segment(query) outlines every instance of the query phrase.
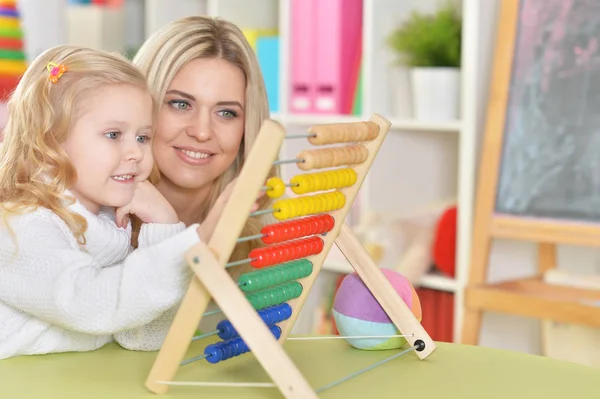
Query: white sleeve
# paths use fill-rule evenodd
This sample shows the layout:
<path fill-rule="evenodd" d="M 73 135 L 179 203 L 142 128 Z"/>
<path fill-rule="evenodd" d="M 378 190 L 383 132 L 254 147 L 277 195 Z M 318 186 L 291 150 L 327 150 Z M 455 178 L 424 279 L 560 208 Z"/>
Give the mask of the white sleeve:
<path fill-rule="evenodd" d="M 143 248 L 155 245 L 185 230 L 187 226 L 182 222 L 174 224 L 169 224 L 147 223 L 142 224 L 138 238 L 138 248 Z M 198 228 L 197 224 L 193 227 Z"/>
<path fill-rule="evenodd" d="M 156 351 L 160 349 L 172 324 L 178 309 L 178 305 L 166 311 L 160 316 L 149 323 L 137 328 L 127 330 L 115 333 L 113 337 L 115 341 L 122 347 L 129 350 L 140 351 Z"/>
<path fill-rule="evenodd" d="M 140 351 L 154 351 L 159 350 L 163 343 L 175 317 L 179 305 L 169 309 L 157 318 L 146 324 L 139 327 L 118 332 L 114 334 L 114 340 L 121 346 L 126 349 Z M 161 225 L 148 223 L 142 225 L 139 236 L 138 243 L 138 248 L 145 248 L 176 234 L 183 229 L 185 229 L 183 222 L 176 225 Z"/>
<path fill-rule="evenodd" d="M 73 247 L 56 223 L 32 219 L 29 223 L 16 224 L 13 229 L 19 240 L 16 247 L 11 233 L 4 230 L 0 236 L 0 299 L 8 305 L 68 330 L 91 334 L 111 334 L 145 325 L 178 304 L 185 293 L 192 274 L 184 259 L 185 252 L 200 240 L 196 232 L 197 226 L 192 226 L 154 245 L 135 250 L 122 261 L 109 266 L 100 264 L 90 255 Z"/>

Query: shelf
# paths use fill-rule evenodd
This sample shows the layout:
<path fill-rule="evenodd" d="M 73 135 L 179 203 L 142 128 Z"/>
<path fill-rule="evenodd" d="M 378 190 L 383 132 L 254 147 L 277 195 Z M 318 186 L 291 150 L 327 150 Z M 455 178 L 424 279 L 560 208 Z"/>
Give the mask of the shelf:
<path fill-rule="evenodd" d="M 431 131 L 442 132 L 459 133 L 462 127 L 460 121 L 438 122 L 431 122 L 397 118 L 391 118 L 390 121 L 392 123 L 391 130 L 420 131 Z"/>
<path fill-rule="evenodd" d="M 353 269 L 348 262 L 345 262 L 341 260 L 337 260 L 331 261 L 326 260 L 322 265 L 322 269 L 328 271 L 336 273 L 347 274 L 351 273 L 354 271 Z"/>
<path fill-rule="evenodd" d="M 420 287 L 449 292 L 455 292 L 458 286 L 456 281 L 452 278 L 436 274 L 428 274 L 430 275 L 425 275 L 417 285 Z M 326 260 L 322 266 L 323 270 L 337 273 L 346 274 L 354 272 L 349 263 L 339 260 L 326 261 Z"/>
<path fill-rule="evenodd" d="M 290 114 L 272 113 L 271 118 L 278 121 L 283 124 L 290 124 L 294 125 L 307 126 L 318 124 L 335 123 L 342 123 L 355 122 L 369 119 L 371 115 L 344 115 Z M 459 133 L 461 129 L 461 121 L 437 122 L 420 121 L 406 118 L 396 118 L 388 117 L 392 125 L 390 130 L 395 131 L 401 130 L 408 131 L 419 131 L 440 132 Z"/>
<path fill-rule="evenodd" d="M 495 284 L 467 287 L 465 293 L 466 307 L 473 310 L 482 310 L 540 319 L 545 319 L 564 323 L 568 323 L 600 328 L 600 307 L 596 305 L 600 302 L 600 292 L 596 290 L 590 290 L 554 285 L 546 283 L 537 278 L 516 280 Z"/>
<path fill-rule="evenodd" d="M 439 274 L 429 274 L 424 276 L 421 280 L 419 284 L 420 287 L 425 288 L 433 289 L 442 291 L 453 292 L 457 291 L 458 284 L 455 279 Z"/>
<path fill-rule="evenodd" d="M 327 115 L 325 114 L 321 115 L 317 114 L 286 114 L 288 115 L 277 114 L 277 120 L 284 124 L 302 125 L 309 126 L 318 124 L 339 123 L 357 122 L 364 120 L 365 117 L 361 115 Z"/>

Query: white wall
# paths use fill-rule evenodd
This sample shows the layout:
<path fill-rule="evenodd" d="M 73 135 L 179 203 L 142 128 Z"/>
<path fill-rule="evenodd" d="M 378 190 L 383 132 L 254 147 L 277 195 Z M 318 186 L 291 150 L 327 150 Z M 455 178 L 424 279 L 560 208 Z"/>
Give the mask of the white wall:
<path fill-rule="evenodd" d="M 18 0 L 18 5 L 21 15 L 22 30 L 24 30 L 25 42 L 25 51 L 28 59 L 32 60 L 42 52 L 51 47 L 65 43 L 67 39 L 66 20 L 66 12 L 67 0 Z"/>

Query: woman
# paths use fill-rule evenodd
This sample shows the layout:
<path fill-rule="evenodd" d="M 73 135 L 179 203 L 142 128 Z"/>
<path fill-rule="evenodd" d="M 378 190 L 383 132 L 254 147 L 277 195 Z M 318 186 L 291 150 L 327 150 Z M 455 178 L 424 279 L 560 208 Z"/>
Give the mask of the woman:
<path fill-rule="evenodd" d="M 170 203 L 185 224 L 202 223 L 216 224 L 218 212 L 208 213 L 218 201 L 224 201 L 225 196 L 219 196 L 239 173 L 265 119 L 269 118 L 269 110 L 263 78 L 253 50 L 238 27 L 227 21 L 200 16 L 192 16 L 175 21 L 163 27 L 152 35 L 139 50 L 133 61 L 147 76 L 151 91 L 160 107 L 153 147 L 157 171 L 150 179 Z M 260 245 L 259 239 L 239 244 L 232 255 L 232 260 L 245 259 L 251 249 Z M 242 236 L 257 234 L 266 220 L 249 219 Z M 259 208 L 266 208 L 268 197 L 259 198 Z M 248 267 L 239 267 L 233 272 L 237 275 L 246 271 Z M 271 176 L 278 174 L 278 168 L 271 169 Z"/>

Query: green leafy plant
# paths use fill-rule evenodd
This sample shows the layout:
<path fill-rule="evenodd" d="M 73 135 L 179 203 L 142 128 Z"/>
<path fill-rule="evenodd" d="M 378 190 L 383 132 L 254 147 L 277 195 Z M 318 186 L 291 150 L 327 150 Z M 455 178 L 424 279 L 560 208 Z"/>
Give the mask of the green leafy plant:
<path fill-rule="evenodd" d="M 458 8 L 450 0 L 432 14 L 424 14 L 416 11 L 411 13 L 410 17 L 387 38 L 387 44 L 396 52 L 401 63 L 410 67 L 460 67 L 461 50 L 462 19 Z"/>

